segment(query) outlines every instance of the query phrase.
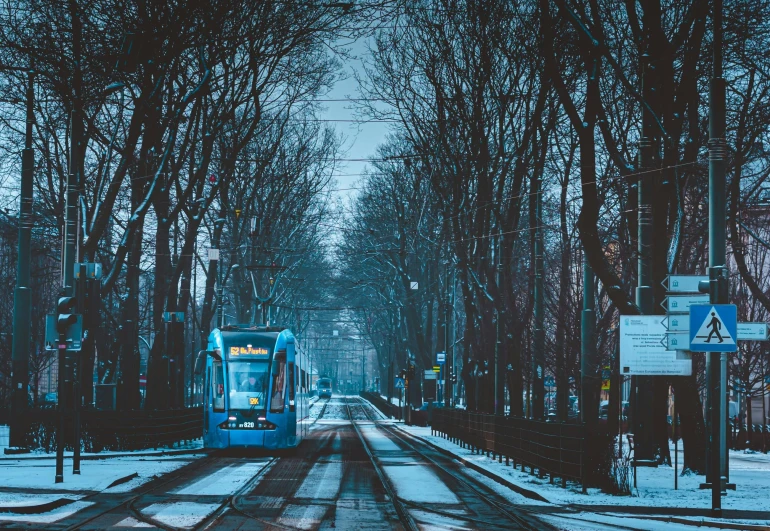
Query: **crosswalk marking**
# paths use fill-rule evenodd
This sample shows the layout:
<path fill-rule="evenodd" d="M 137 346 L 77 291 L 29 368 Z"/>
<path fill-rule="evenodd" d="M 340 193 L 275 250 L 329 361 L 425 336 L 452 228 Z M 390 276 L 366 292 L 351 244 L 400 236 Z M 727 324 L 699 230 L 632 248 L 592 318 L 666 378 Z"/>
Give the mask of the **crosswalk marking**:
<path fill-rule="evenodd" d="M 185 495 L 228 495 L 233 493 L 246 483 L 266 465 L 266 462 L 255 462 L 253 463 L 246 463 L 239 465 L 233 465 L 220 469 L 177 490 L 174 494 Z"/>

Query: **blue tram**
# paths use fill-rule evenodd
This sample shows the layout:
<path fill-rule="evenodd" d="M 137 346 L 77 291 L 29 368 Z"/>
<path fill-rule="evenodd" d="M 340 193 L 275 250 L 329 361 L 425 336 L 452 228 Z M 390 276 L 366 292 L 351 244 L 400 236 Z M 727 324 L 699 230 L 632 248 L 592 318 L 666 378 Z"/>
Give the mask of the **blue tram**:
<path fill-rule="evenodd" d="M 229 325 L 212 331 L 208 340 L 208 349 L 199 353 L 195 368 L 203 373 L 202 392 L 204 416 L 204 448 L 249 448 L 282 449 L 296 447 L 307 433 L 309 376 L 302 356 L 298 355 L 293 334 L 289 330 L 272 327 L 249 327 Z"/>
<path fill-rule="evenodd" d="M 332 394 L 332 388 L 331 379 L 327 378 L 319 378 L 316 383 L 317 391 L 319 398 L 331 398 Z"/>

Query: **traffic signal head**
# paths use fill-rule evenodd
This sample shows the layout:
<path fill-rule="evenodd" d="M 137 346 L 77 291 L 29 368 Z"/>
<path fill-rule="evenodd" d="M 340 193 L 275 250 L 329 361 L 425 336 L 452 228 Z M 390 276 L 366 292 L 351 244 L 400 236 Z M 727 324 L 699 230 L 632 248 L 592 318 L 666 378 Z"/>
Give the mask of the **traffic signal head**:
<path fill-rule="evenodd" d="M 80 322 L 80 316 L 75 313 L 71 313 L 74 308 L 77 304 L 77 299 L 74 297 L 60 297 L 57 304 L 56 329 L 59 335 L 69 336 L 66 340 L 75 340 L 78 344 L 82 337 L 82 327 L 75 326 Z"/>
<path fill-rule="evenodd" d="M 76 314 L 59 314 L 57 319 L 57 323 L 56 327 L 59 334 L 66 334 L 70 326 L 77 323 L 78 319 Z"/>

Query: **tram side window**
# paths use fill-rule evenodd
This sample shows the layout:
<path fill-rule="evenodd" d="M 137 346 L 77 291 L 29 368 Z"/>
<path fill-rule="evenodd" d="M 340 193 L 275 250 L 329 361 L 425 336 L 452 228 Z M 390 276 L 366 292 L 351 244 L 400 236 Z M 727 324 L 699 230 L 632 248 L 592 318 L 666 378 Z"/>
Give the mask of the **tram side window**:
<path fill-rule="evenodd" d="M 284 396 L 286 380 L 286 362 L 285 358 L 279 358 L 274 359 L 272 370 L 272 394 L 270 407 L 270 411 L 276 413 L 280 413 L 284 411 Z"/>
<path fill-rule="evenodd" d="M 290 412 L 295 412 L 295 395 L 296 391 L 295 382 L 295 363 L 288 363 L 289 375 L 288 379 L 289 383 L 288 387 L 289 391 L 289 408 Z"/>
<path fill-rule="evenodd" d="M 213 406 L 214 411 L 224 411 L 224 383 L 223 366 L 221 361 L 215 361 L 213 364 L 212 388 Z"/>

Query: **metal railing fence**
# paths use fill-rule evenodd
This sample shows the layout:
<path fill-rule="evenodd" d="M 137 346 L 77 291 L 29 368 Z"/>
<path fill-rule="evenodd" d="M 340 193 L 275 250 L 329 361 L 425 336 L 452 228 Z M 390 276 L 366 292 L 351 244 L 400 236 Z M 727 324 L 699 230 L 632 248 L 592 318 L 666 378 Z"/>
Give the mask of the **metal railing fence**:
<path fill-rule="evenodd" d="M 203 437 L 203 412 L 201 407 L 153 411 L 115 411 L 85 410 L 80 412 L 82 449 L 86 452 L 115 451 L 154 449 L 185 443 Z M 41 449 L 50 452 L 56 448 L 55 432 L 60 413 L 54 409 L 30 408 L 25 414 L 25 423 L 27 427 L 26 445 L 30 450 Z M 66 419 L 64 439 L 66 447 L 71 448 L 73 425 L 72 416 Z"/>
<path fill-rule="evenodd" d="M 437 409 L 433 411 L 432 430 L 476 452 L 484 452 L 502 462 L 504 457 L 507 465 L 511 459 L 514 467 L 521 465 L 523 471 L 527 466 L 541 477 L 549 474 L 551 482 L 559 477 L 564 488 L 568 479 L 585 484 L 586 474 L 586 437 L 584 425 L 536 421 L 524 418 L 491 415 L 456 409 Z"/>

